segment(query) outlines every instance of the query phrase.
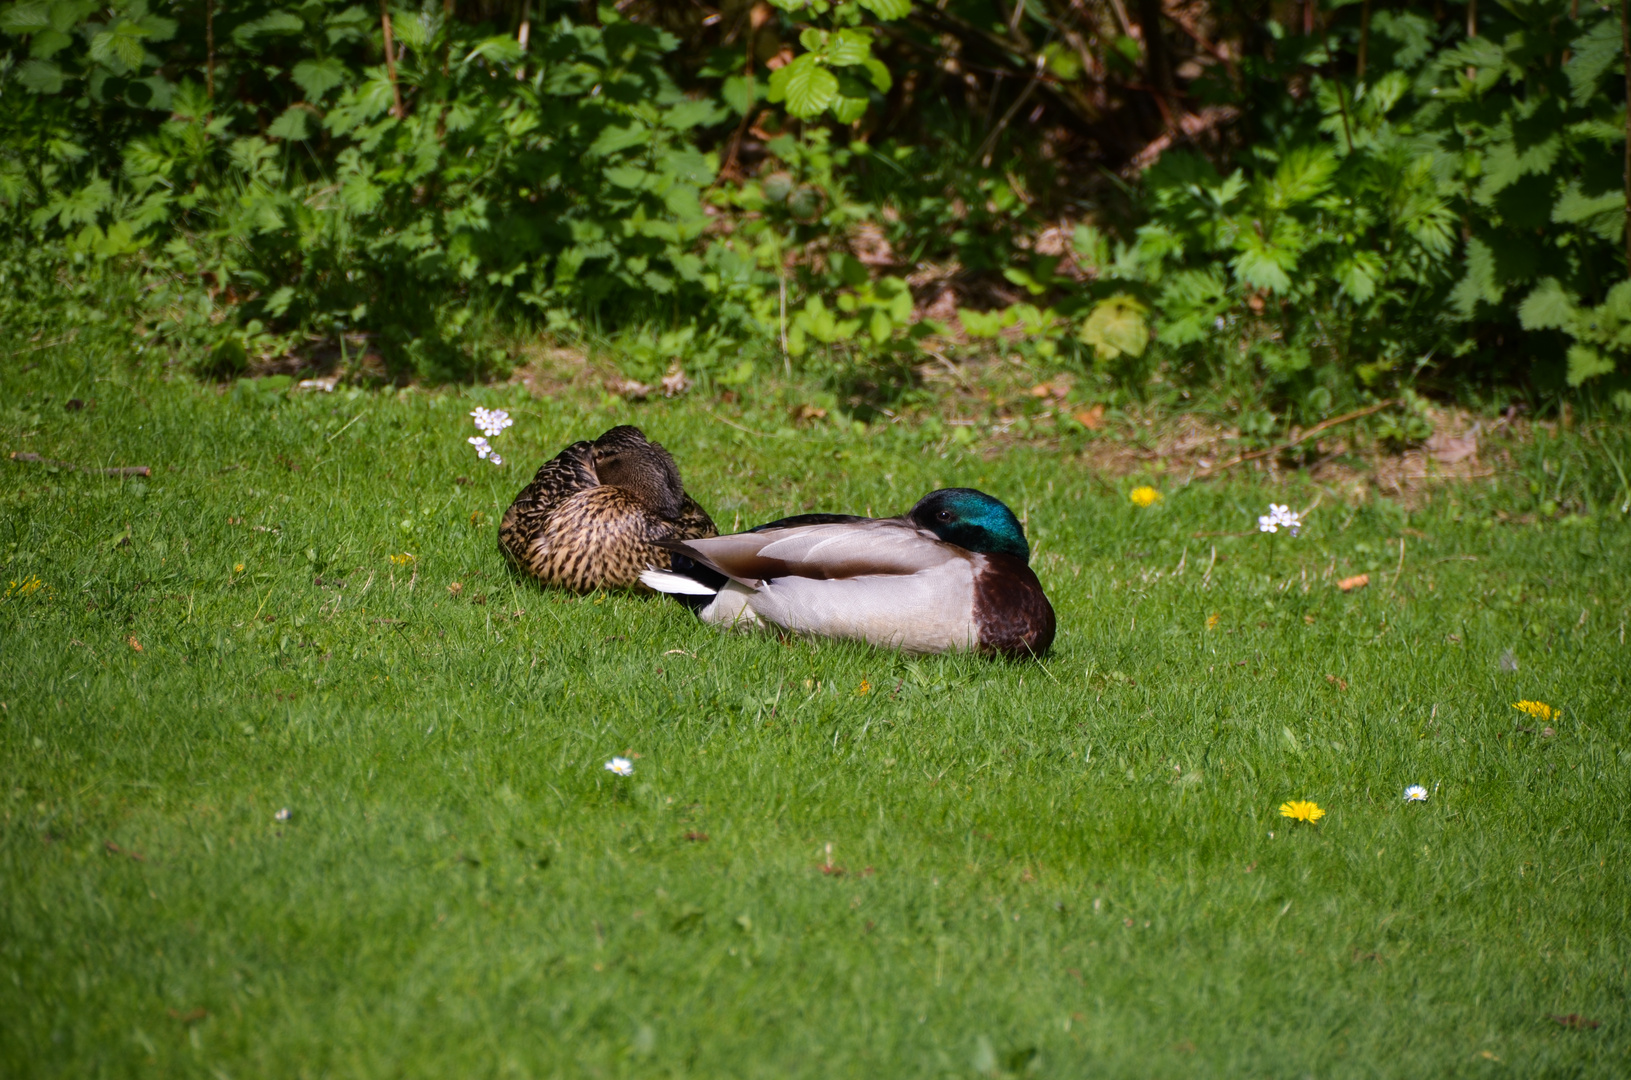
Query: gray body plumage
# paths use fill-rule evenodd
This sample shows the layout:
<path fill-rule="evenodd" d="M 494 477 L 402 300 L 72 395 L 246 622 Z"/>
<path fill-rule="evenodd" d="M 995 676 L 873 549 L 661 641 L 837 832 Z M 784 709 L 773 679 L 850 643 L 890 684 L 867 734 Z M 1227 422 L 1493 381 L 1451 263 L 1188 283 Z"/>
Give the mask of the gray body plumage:
<path fill-rule="evenodd" d="M 973 649 L 979 645 L 979 629 L 973 617 L 975 579 L 985 557 L 941 542 L 932 534 L 902 519 L 865 519 L 841 523 L 794 526 L 688 541 L 675 549 L 693 555 L 730 578 L 710 602 L 697 613 L 710 624 L 746 628 L 769 624 L 792 632 L 858 640 L 918 653 Z M 712 591 L 681 575 L 651 569 L 641 579 L 658 591 L 703 594 Z"/>

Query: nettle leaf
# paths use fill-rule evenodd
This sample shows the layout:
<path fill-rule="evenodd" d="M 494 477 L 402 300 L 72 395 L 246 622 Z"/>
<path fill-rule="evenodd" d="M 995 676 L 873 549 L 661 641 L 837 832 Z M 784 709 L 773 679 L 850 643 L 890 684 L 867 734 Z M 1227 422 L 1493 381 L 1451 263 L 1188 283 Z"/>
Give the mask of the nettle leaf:
<path fill-rule="evenodd" d="M 113 201 L 112 185 L 105 179 L 97 178 L 55 204 L 55 213 L 64 228 L 79 224 L 90 224 L 96 221 L 101 211 L 107 208 Z"/>
<path fill-rule="evenodd" d="M 858 0 L 859 6 L 870 12 L 879 19 L 890 21 L 906 18 L 911 12 L 912 8 L 911 0 Z"/>
<path fill-rule="evenodd" d="M 705 99 L 689 99 L 679 103 L 666 111 L 663 117 L 663 124 L 678 131 L 685 131 L 698 126 L 708 127 L 720 122 L 729 114 L 712 101 Z"/>
<path fill-rule="evenodd" d="M 329 57 L 312 60 L 304 60 L 295 64 L 290 73 L 291 78 L 302 90 L 306 100 L 312 102 L 319 102 L 328 91 L 340 85 L 345 81 L 346 71 L 345 65 L 337 58 Z"/>
<path fill-rule="evenodd" d="M 1385 272 L 1381 257 L 1375 251 L 1359 250 L 1338 265 L 1336 274 L 1341 290 L 1357 303 L 1364 304 L 1375 295 L 1378 282 Z"/>
<path fill-rule="evenodd" d="M 1239 279 L 1254 288 L 1282 294 L 1291 291 L 1292 283 L 1288 272 L 1296 269 L 1298 257 L 1295 251 L 1270 244 L 1251 229 L 1242 230 L 1238 242 L 1243 248 L 1230 265 Z"/>
<path fill-rule="evenodd" d="M 1557 279 L 1548 277 L 1541 280 L 1520 305 L 1518 311 L 1520 323 L 1527 330 L 1552 329 L 1568 329 L 1573 326 L 1577 314 L 1575 298 L 1568 293 Z"/>
<path fill-rule="evenodd" d="M 291 105 L 266 129 L 268 135 L 274 138 L 297 141 L 302 141 L 308 138 L 308 111 L 297 105 Z"/>
<path fill-rule="evenodd" d="M 1117 294 L 1097 304 L 1078 330 L 1079 339 L 1094 348 L 1096 356 L 1102 360 L 1112 360 L 1123 353 L 1137 358 L 1143 354 L 1149 342 L 1149 330 L 1145 315 L 1147 307 L 1127 294 Z"/>
<path fill-rule="evenodd" d="M 1625 197 L 1623 191 L 1611 191 L 1595 196 L 1587 196 L 1582 193 L 1580 180 L 1573 180 L 1567 186 L 1554 206 L 1551 217 L 1555 224 L 1584 224 L 1587 229 L 1606 240 L 1614 241 L 1620 238 L 1624 225 Z"/>
<path fill-rule="evenodd" d="M 1330 148 L 1322 145 L 1300 145 L 1288 152 L 1279 163 L 1273 181 L 1273 194 L 1278 204 L 1284 206 L 1294 205 L 1311 201 L 1326 190 L 1339 163 Z"/>
<path fill-rule="evenodd" d="M 1570 83 L 1573 103 L 1578 107 L 1586 107 L 1598 91 L 1598 84 L 1602 77 L 1620 58 L 1622 50 L 1622 33 L 1617 19 L 1611 16 L 1600 20 L 1585 34 L 1573 40 L 1570 45 L 1571 58 L 1564 68 Z"/>
<path fill-rule="evenodd" d="M 1567 352 L 1568 367 L 1567 372 L 1567 381 L 1569 386 L 1578 387 L 1590 379 L 1612 373 L 1617 365 L 1612 357 L 1603 355 L 1590 346 L 1577 344 L 1570 347 Z"/>
<path fill-rule="evenodd" d="M 49 3 L 17 3 L 0 12 L 0 30 L 16 35 L 32 34 L 51 28 L 50 9 Z"/>
<path fill-rule="evenodd" d="M 1449 298 L 1454 309 L 1464 320 L 1473 318 L 1477 305 L 1481 301 L 1491 304 L 1500 303 L 1505 289 L 1497 281 L 1495 256 L 1492 249 L 1481 239 L 1474 237 L 1468 241 L 1465 256 L 1466 271 L 1451 293 Z"/>
<path fill-rule="evenodd" d="M 285 35 L 302 33 L 305 28 L 304 22 L 298 15 L 286 10 L 278 9 L 262 17 L 239 26 L 233 31 L 233 39 L 240 47 L 251 48 L 254 37 L 262 35 Z"/>
<path fill-rule="evenodd" d="M 60 66 L 52 61 L 32 59 L 21 63 L 17 69 L 17 80 L 25 89 L 37 94 L 55 94 L 60 92 L 63 86 L 63 74 Z"/>
<path fill-rule="evenodd" d="M 91 38 L 89 53 L 91 59 L 118 72 L 135 69 L 140 65 L 145 53 L 142 41 L 147 32 L 136 23 L 122 20 Z"/>
<path fill-rule="evenodd" d="M 341 202 L 354 213 L 366 215 L 373 212 L 378 206 L 382 197 L 382 189 L 368 176 L 359 172 L 351 175 L 345 179 L 341 186 Z"/>

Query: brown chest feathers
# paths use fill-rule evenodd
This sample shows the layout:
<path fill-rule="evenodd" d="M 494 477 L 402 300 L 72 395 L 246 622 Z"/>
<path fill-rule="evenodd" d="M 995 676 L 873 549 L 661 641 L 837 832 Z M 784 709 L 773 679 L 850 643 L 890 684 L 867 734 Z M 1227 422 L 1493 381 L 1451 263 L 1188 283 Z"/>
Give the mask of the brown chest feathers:
<path fill-rule="evenodd" d="M 595 440 L 574 443 L 544 465 L 506 511 L 499 528 L 499 546 L 515 568 L 546 583 L 580 592 L 633 586 L 644 568 L 669 568 L 669 553 L 657 543 L 716 536 L 717 530 L 705 510 L 685 493 L 674 460 L 660 444 L 648 441 L 638 427 L 614 427 Z"/>

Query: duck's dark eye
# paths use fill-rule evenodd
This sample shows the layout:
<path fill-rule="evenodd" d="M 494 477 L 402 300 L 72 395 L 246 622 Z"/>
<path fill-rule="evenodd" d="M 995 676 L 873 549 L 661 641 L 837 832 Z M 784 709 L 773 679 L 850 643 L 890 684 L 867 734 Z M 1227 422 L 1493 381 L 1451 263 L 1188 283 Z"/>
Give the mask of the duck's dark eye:
<path fill-rule="evenodd" d="M 952 520 L 952 514 L 946 510 L 942 510 L 937 513 L 937 518 L 943 522 Z"/>

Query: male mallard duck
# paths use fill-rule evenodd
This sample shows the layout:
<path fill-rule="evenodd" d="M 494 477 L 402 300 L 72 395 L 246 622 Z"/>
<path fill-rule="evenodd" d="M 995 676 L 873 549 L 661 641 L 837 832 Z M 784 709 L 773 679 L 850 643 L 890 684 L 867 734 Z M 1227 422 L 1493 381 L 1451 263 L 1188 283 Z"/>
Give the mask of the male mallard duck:
<path fill-rule="evenodd" d="M 671 570 L 649 569 L 639 579 L 654 589 L 683 596 L 712 597 L 697 613 L 705 622 L 731 626 L 776 626 L 789 631 L 855 639 L 921 653 L 969 649 L 1012 656 L 1041 655 L 1052 645 L 1056 616 L 1028 562 L 1029 547 L 1019 522 L 1003 502 L 973 489 L 955 488 L 930 492 L 905 516 L 882 519 L 823 514 L 797 515 L 733 535 L 660 543 L 674 553 Z"/>
<path fill-rule="evenodd" d="M 541 467 L 506 512 L 499 527 L 499 547 L 517 568 L 544 582 L 581 592 L 634 585 L 645 568 L 668 565 L 669 553 L 661 542 L 713 537 L 718 531 L 706 512 L 685 493 L 676 463 L 660 444 L 648 441 L 638 428 L 625 425 L 612 428 L 593 442 L 577 441 Z"/>

